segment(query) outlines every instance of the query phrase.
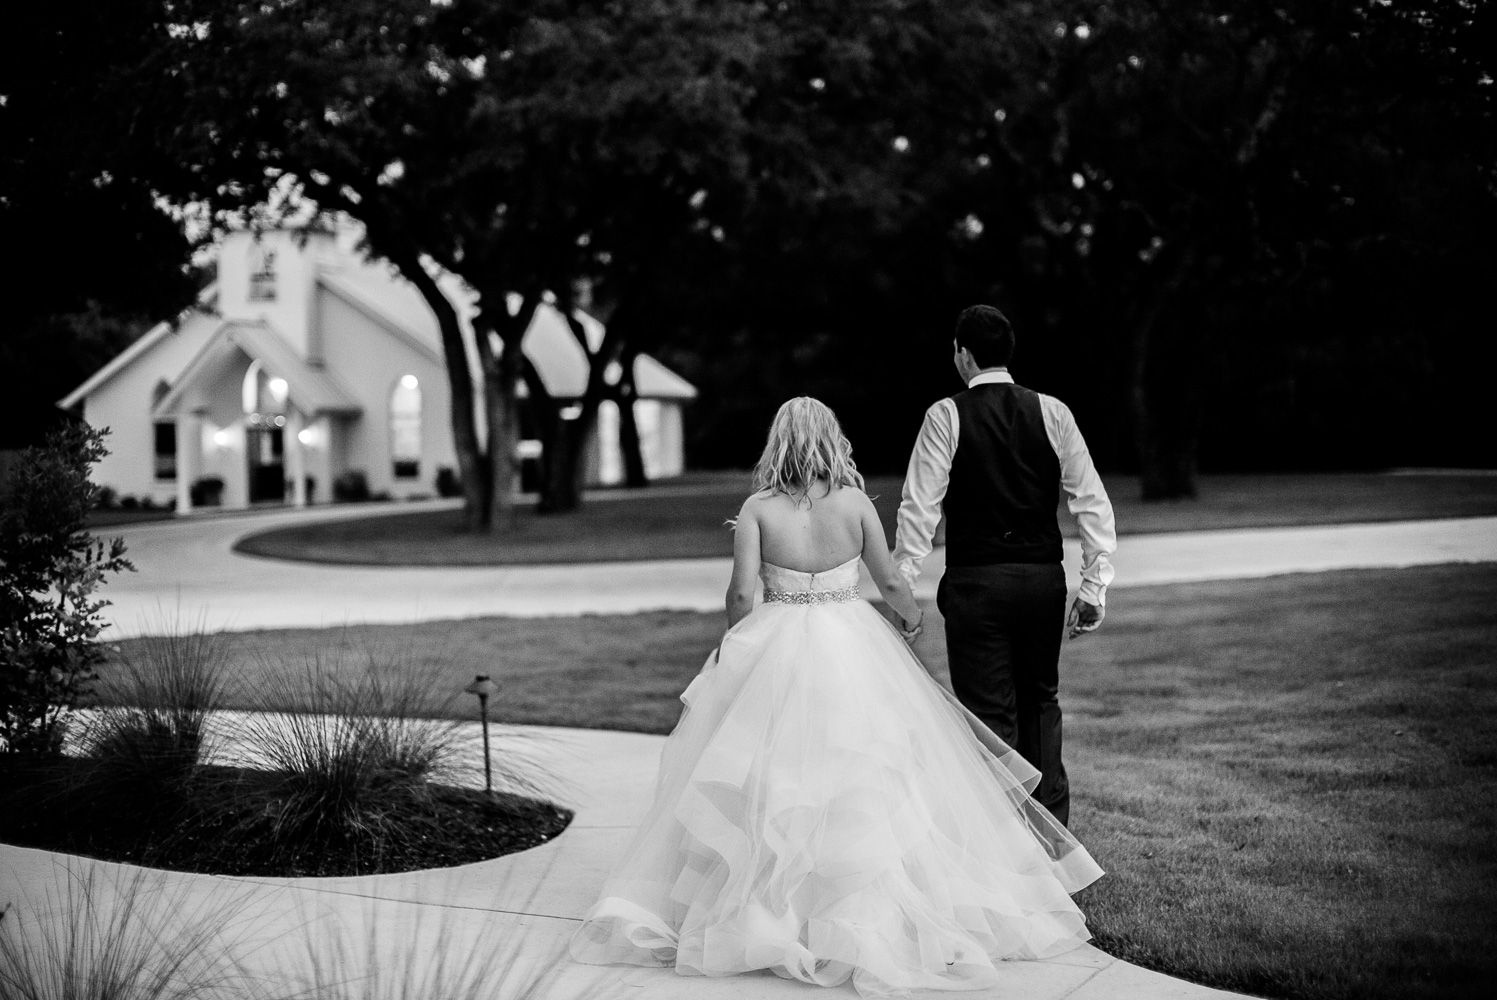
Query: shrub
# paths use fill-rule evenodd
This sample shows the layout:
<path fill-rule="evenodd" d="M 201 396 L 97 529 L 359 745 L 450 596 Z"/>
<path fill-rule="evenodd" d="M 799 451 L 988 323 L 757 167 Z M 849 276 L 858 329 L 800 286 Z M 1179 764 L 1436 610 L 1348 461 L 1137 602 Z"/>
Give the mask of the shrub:
<path fill-rule="evenodd" d="M 370 500 L 370 492 L 366 476 L 362 470 L 350 469 L 340 473 L 333 481 L 333 499 L 338 502 L 360 502 Z"/>
<path fill-rule="evenodd" d="M 140 498 L 139 503 L 140 509 L 147 511 L 151 511 L 157 509 L 157 504 L 154 498 L 149 495 L 145 495 Z"/>
<path fill-rule="evenodd" d="M 221 504 L 225 484 L 223 478 L 216 476 L 206 476 L 195 481 L 190 488 L 189 494 L 193 506 L 217 506 Z"/>
<path fill-rule="evenodd" d="M 105 625 L 100 613 L 107 603 L 91 596 L 107 575 L 133 568 L 125 558 L 123 540 L 97 541 L 85 528 L 87 514 L 97 503 L 100 489 L 89 480 L 90 467 L 106 454 L 102 431 L 78 423 L 53 432 L 42 447 L 26 450 L 10 475 L 5 506 L 0 509 L 0 742 L 7 751 L 60 751 L 69 713 L 88 691 L 102 656 L 95 639 Z"/>
<path fill-rule="evenodd" d="M 95 508 L 105 510 L 113 509 L 118 504 L 118 496 L 117 492 L 114 488 L 107 486 L 100 486 L 96 495 Z"/>
<path fill-rule="evenodd" d="M 462 496 L 463 492 L 462 482 L 457 474 L 452 468 L 444 466 L 438 469 L 435 482 L 435 486 L 439 496 L 446 498 Z"/>
<path fill-rule="evenodd" d="M 122 510 L 133 511 L 138 507 L 138 499 L 132 494 L 125 494 L 119 498 L 118 505 Z"/>

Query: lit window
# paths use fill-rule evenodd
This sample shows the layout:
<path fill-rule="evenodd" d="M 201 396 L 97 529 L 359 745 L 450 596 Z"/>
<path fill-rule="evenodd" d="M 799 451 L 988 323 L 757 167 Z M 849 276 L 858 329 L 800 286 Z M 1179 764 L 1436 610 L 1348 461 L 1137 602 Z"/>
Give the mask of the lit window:
<path fill-rule="evenodd" d="M 418 379 L 412 375 L 404 375 L 392 392 L 390 408 L 391 454 L 394 476 L 398 479 L 412 479 L 420 477 L 421 441 L 421 394 Z"/>

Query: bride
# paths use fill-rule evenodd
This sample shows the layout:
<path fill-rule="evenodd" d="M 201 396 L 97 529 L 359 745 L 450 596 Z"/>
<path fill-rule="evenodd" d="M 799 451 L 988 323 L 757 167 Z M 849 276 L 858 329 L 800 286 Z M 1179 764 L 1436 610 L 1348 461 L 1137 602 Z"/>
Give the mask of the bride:
<path fill-rule="evenodd" d="M 1040 775 L 933 680 L 903 642 L 919 632 L 921 611 L 889 556 L 885 536 L 834 413 L 816 399 L 800 396 L 779 408 L 756 472 L 756 489 L 737 518 L 733 575 L 726 599 L 730 629 L 681 698 L 687 708 L 663 749 L 653 805 L 569 946 L 580 962 L 672 966 L 681 975 L 723 976 L 762 969 L 824 987 L 851 981 L 862 997 L 892 996 L 913 989 L 969 990 L 995 986 L 1003 959 L 1042 959 L 1072 949 L 1090 937 L 1071 895 L 1103 874 L 1082 846 L 1029 796 Z M 899 632 L 858 595 L 860 559 L 906 628 Z M 763 578 L 764 603 L 754 608 L 755 576 Z"/>

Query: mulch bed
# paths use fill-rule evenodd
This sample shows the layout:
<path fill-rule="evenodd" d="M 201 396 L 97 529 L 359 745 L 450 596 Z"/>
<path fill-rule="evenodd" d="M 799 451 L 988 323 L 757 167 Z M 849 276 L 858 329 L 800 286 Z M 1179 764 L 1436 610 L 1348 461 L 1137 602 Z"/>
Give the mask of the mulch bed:
<path fill-rule="evenodd" d="M 532 798 L 435 784 L 395 785 L 344 814 L 345 821 L 315 829 L 273 830 L 276 820 L 289 814 L 288 801 L 295 793 L 285 774 L 228 767 L 200 767 L 185 784 L 136 780 L 108 774 L 95 762 L 75 758 L 0 754 L 0 842 L 148 867 L 189 872 L 264 877 L 333 877 L 401 872 L 471 864 L 538 846 L 561 833 L 572 819 L 572 812 Z"/>

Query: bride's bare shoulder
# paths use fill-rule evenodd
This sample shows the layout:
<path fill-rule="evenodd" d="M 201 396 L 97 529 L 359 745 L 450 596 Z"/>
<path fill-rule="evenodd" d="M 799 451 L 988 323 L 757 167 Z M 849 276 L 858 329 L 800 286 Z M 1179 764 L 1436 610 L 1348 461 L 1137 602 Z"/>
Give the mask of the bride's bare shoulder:
<path fill-rule="evenodd" d="M 746 510 L 751 507 L 761 507 L 773 501 L 776 495 L 771 489 L 764 489 L 755 492 L 749 495 L 744 502 L 743 506 Z"/>
<path fill-rule="evenodd" d="M 770 507 L 775 496 L 774 492 L 767 490 L 761 490 L 749 495 L 741 505 L 739 517 L 752 516 L 757 516 Z"/>
<path fill-rule="evenodd" d="M 831 492 L 830 497 L 849 507 L 858 509 L 871 504 L 872 500 L 864 490 L 852 485 L 843 485 Z"/>

